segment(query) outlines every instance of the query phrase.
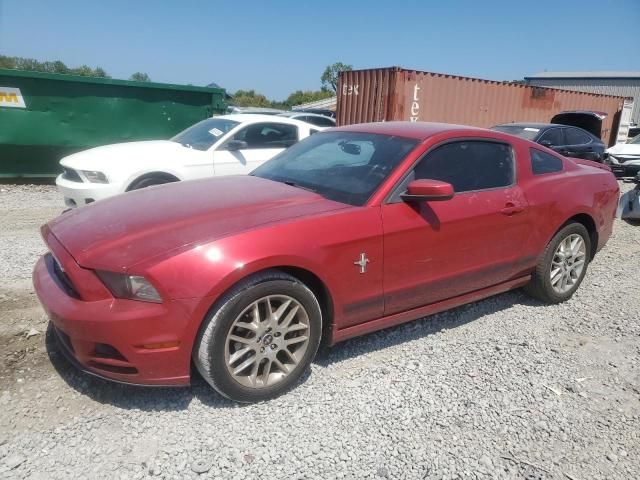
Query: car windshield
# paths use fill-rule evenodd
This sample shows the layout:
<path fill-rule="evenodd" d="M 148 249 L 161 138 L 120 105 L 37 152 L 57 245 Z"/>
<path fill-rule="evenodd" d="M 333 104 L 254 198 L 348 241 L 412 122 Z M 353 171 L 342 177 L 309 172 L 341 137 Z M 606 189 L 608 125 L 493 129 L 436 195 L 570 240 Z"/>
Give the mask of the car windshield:
<path fill-rule="evenodd" d="M 523 126 L 509 125 L 500 125 L 492 127 L 492 130 L 498 131 L 516 136 L 530 140 L 534 140 L 540 132 L 540 128 Z"/>
<path fill-rule="evenodd" d="M 220 118 L 211 118 L 199 122 L 174 136 L 171 140 L 190 148 L 203 151 L 207 150 L 216 143 L 228 132 L 241 122 Z"/>
<path fill-rule="evenodd" d="M 313 191 L 329 199 L 358 206 L 363 205 L 400 162 L 418 144 L 418 140 L 401 137 L 367 133 L 337 131 L 337 132 L 318 133 L 284 151 L 252 172 L 252 175 L 284 183 Z"/>
<path fill-rule="evenodd" d="M 640 135 L 635 136 L 635 137 L 628 141 L 629 144 L 639 144 L 640 146 Z"/>

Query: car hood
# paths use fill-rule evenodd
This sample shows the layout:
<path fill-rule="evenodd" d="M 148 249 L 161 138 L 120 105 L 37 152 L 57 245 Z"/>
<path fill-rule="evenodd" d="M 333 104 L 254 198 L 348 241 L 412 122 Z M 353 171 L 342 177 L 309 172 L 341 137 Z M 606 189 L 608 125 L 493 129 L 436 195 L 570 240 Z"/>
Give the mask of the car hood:
<path fill-rule="evenodd" d="M 613 146 L 607 150 L 607 153 L 614 155 L 621 155 L 640 156 L 640 144 L 626 144 L 622 143 Z"/>
<path fill-rule="evenodd" d="M 154 140 L 150 141 L 127 142 L 96 147 L 73 154 L 61 159 L 60 164 L 65 167 L 80 170 L 92 170 L 103 171 L 111 166 L 118 168 L 120 164 L 147 158 L 151 158 L 159 160 L 166 158 L 175 158 L 179 156 L 202 154 L 202 152 L 184 146 L 178 143 L 167 140 Z"/>
<path fill-rule="evenodd" d="M 179 250 L 245 231 L 259 226 L 344 208 L 348 205 L 332 201 L 309 191 L 253 176 L 231 176 L 167 184 L 134 191 L 106 199 L 65 213 L 50 222 L 47 227 L 82 267 L 117 271 L 124 270 L 140 262 L 172 250 Z"/>

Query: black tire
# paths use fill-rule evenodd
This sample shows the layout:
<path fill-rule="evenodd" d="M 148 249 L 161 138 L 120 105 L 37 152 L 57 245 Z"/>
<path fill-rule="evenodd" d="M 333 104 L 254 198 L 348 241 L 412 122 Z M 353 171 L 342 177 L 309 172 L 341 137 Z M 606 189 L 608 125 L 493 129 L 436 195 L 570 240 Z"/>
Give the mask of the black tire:
<path fill-rule="evenodd" d="M 131 183 L 127 190 L 128 191 L 136 190 L 152 186 L 175 182 L 179 180 L 172 177 L 157 175 L 151 175 L 138 179 Z"/>
<path fill-rule="evenodd" d="M 321 308 L 315 296 L 309 288 L 294 277 L 277 270 L 270 270 L 255 275 L 242 281 L 221 297 L 212 308 L 203 322 L 195 342 L 192 356 L 197 369 L 206 382 L 223 396 L 232 400 L 245 403 L 264 401 L 279 396 L 292 388 L 308 368 L 314 358 L 321 340 L 322 324 Z M 236 319 L 247 307 L 257 300 L 270 295 L 286 295 L 296 300 L 306 311 L 309 321 L 309 338 L 306 351 L 296 366 L 284 378 L 274 385 L 257 388 L 247 387 L 236 380 L 227 369 L 226 360 L 226 338 Z"/>
<path fill-rule="evenodd" d="M 566 225 L 556 233 L 547 246 L 535 269 L 529 284 L 524 287 L 525 292 L 531 296 L 546 303 L 553 304 L 564 302 L 572 296 L 580 285 L 586 273 L 591 257 L 591 242 L 589 234 L 586 228 L 580 223 L 574 222 Z M 550 275 L 552 262 L 556 251 L 561 242 L 569 236 L 574 234 L 580 235 L 585 243 L 585 247 L 586 253 L 584 266 L 579 276 L 572 287 L 566 292 L 560 293 L 552 287 Z"/>

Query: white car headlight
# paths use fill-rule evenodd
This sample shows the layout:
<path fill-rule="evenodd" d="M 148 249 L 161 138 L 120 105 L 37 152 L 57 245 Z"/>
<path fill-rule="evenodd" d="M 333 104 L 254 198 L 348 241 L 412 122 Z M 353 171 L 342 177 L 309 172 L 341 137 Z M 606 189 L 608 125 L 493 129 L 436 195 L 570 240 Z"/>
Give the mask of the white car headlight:
<path fill-rule="evenodd" d="M 107 178 L 105 174 L 103 172 L 95 171 L 86 171 L 82 170 L 83 175 L 92 183 L 102 183 L 104 184 L 109 183 Z"/>

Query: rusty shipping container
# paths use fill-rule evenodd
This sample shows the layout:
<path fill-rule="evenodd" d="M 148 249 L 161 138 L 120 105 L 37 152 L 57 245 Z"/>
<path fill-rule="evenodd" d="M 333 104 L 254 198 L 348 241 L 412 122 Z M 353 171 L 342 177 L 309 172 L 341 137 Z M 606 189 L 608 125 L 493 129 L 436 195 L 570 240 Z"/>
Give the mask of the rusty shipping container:
<path fill-rule="evenodd" d="M 443 122 L 487 128 L 501 123 L 522 122 L 539 122 L 548 123 L 553 116 L 563 111 L 590 111 L 607 113 L 602 123 L 601 138 L 607 144 L 611 144 L 615 139 L 625 98 L 621 97 L 529 86 L 525 85 L 403 69 L 398 67 L 340 72 L 337 96 L 337 125 L 394 120 Z"/>

